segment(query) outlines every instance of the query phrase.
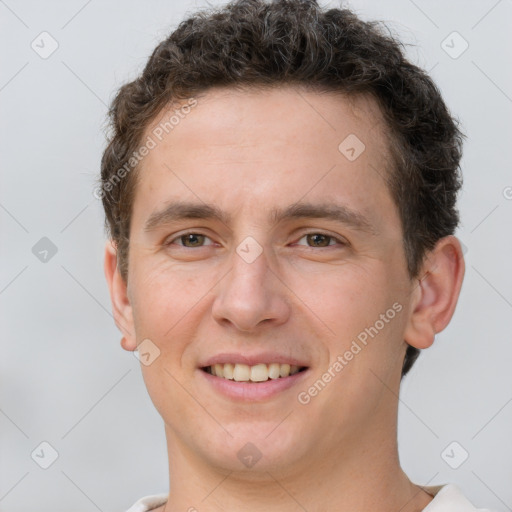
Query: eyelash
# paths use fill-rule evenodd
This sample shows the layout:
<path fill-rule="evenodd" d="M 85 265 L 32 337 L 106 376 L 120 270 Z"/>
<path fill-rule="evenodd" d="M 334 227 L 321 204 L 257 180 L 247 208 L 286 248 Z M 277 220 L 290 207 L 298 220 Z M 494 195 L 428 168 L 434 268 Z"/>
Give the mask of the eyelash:
<path fill-rule="evenodd" d="M 306 237 L 310 235 L 318 235 L 326 237 L 330 239 L 330 241 L 333 240 L 342 246 L 347 246 L 348 243 L 330 234 L 319 231 L 314 231 L 305 233 L 297 240 L 299 241 Z M 203 236 L 211 241 L 211 238 L 201 233 L 192 231 L 181 234 L 164 243 L 166 244 L 163 245 L 168 246 L 172 245 L 176 240 L 180 240 L 185 237 L 189 235 L 196 235 Z M 323 247 L 305 246 L 311 249 L 332 247 L 333 245 L 329 244 L 329 246 Z M 188 249 L 193 249 L 198 247 L 188 247 L 181 244 L 176 244 L 180 247 Z M 205 245 L 199 246 L 200 248 L 209 246 L 214 244 Z"/>

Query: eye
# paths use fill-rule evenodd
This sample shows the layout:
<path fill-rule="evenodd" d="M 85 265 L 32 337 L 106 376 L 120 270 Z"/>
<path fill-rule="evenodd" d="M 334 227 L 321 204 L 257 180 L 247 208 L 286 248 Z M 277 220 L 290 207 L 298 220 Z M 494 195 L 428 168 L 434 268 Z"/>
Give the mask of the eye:
<path fill-rule="evenodd" d="M 299 245 L 304 245 L 299 243 L 301 240 L 305 239 L 309 247 L 326 247 L 334 245 L 338 243 L 342 245 L 346 245 L 346 243 L 339 239 L 327 234 L 323 233 L 310 233 L 303 236 L 297 243 Z"/>
<path fill-rule="evenodd" d="M 195 233 L 190 232 L 179 236 L 166 242 L 166 245 L 175 245 L 182 246 L 188 248 L 192 248 L 201 247 L 207 245 L 212 245 L 213 243 L 210 238 L 203 234 Z M 210 243 L 205 243 L 206 241 L 210 241 Z"/>

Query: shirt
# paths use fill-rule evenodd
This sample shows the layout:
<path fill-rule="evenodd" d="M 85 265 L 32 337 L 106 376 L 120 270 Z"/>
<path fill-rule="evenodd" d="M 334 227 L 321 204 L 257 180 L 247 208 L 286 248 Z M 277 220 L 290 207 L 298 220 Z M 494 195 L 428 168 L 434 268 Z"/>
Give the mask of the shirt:
<path fill-rule="evenodd" d="M 438 486 L 422 487 L 427 493 L 435 497 L 422 512 L 493 512 L 488 509 L 475 508 L 464 496 L 459 488 L 453 484 L 447 484 Z M 168 500 L 168 494 L 158 494 L 143 497 L 135 503 L 125 512 L 148 512 L 162 506 Z"/>

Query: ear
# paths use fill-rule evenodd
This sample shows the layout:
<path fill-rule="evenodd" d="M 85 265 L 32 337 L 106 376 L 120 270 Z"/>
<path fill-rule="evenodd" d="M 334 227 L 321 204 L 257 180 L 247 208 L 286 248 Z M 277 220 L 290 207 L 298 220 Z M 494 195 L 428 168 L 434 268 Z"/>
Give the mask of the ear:
<path fill-rule="evenodd" d="M 117 326 L 123 335 L 121 344 L 124 349 L 129 351 L 133 351 L 137 349 L 133 319 L 132 308 L 128 297 L 127 288 L 127 284 L 121 275 L 118 266 L 116 245 L 110 239 L 106 244 L 105 249 L 104 270 L 110 294 L 114 319 Z"/>
<path fill-rule="evenodd" d="M 427 254 L 420 272 L 420 278 L 415 281 L 415 287 L 412 293 L 411 312 L 404 336 L 405 341 L 410 345 L 419 349 L 427 348 L 432 345 L 436 333 L 441 332 L 449 323 L 455 310 L 463 280 L 465 271 L 464 259 L 460 242 L 455 236 L 450 235 L 439 240 L 435 247 Z"/>

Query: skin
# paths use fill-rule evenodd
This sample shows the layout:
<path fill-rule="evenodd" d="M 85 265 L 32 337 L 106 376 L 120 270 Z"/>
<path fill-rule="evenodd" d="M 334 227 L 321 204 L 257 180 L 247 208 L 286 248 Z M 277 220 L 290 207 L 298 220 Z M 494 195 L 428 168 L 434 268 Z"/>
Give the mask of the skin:
<path fill-rule="evenodd" d="M 426 349 L 452 317 L 465 273 L 460 242 L 453 236 L 442 238 L 426 258 L 418 279 L 408 276 L 399 214 L 383 179 L 391 164 L 382 116 L 373 100 L 280 87 L 271 91 L 212 89 L 198 99 L 198 104 L 141 162 L 133 207 L 127 281 L 118 273 L 115 245 L 107 243 L 104 263 L 116 320 L 123 335 L 122 347 L 133 351 L 142 340 L 150 339 L 161 353 L 149 366 L 140 365 L 149 395 L 164 420 L 169 460 L 170 498 L 158 511 L 262 511 L 396 511 L 421 511 L 433 498 L 409 480 L 399 465 L 397 445 L 397 415 L 401 368 L 407 344 Z M 236 402 L 217 393 L 199 372 L 199 362 L 220 352 L 254 353 L 272 349 L 308 361 L 309 375 L 300 384 L 260 402 Z M 371 326 L 397 302 L 403 309 L 306 405 L 298 402 L 297 393 L 306 390 L 345 352 L 364 329 Z M 306 218 L 272 221 L 268 213 L 299 201 L 322 206 L 327 202 L 345 206 L 367 217 L 369 232 L 333 219 Z M 144 226 L 151 214 L 178 200 L 214 204 L 232 217 L 228 223 L 213 219 L 187 219 L 164 223 L 145 231 Z M 365 151 L 351 162 L 337 148 L 350 133 L 365 143 Z M 264 252 L 250 264 L 238 255 L 235 248 L 248 236 L 256 240 Z M 253 467 L 246 468 L 236 454 L 249 441 L 263 456 Z M 179 236 L 188 231 L 207 237 L 193 239 L 192 246 Z M 145 132 L 149 135 L 159 118 Z"/>

